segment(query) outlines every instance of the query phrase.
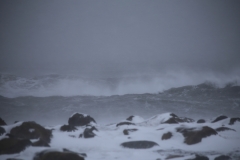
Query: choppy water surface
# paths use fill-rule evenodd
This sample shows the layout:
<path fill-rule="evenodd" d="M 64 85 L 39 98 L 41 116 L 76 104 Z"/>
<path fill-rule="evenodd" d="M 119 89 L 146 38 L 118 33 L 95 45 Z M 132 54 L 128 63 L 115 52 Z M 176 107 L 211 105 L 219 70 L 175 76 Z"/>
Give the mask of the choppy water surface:
<path fill-rule="evenodd" d="M 19 95 L 33 92 L 41 90 L 42 87 L 46 93 L 46 89 L 51 87 L 56 84 L 56 81 L 63 81 L 64 78 L 54 75 L 46 77 L 40 77 L 41 81 L 34 79 L 20 79 L 13 76 L 1 77 L 0 89 L 1 93 L 0 102 L 0 115 L 6 122 L 11 124 L 15 121 L 20 121 L 33 120 L 45 125 L 53 125 L 67 123 L 67 120 L 70 115 L 75 112 L 80 112 L 89 114 L 95 118 L 97 122 L 102 123 L 116 122 L 126 118 L 131 115 L 139 115 L 144 118 L 148 118 L 154 115 L 167 112 L 172 112 L 180 116 L 192 118 L 196 120 L 200 118 L 212 118 L 222 114 L 232 117 L 240 115 L 240 86 L 230 85 L 223 88 L 218 88 L 211 84 L 204 84 L 180 87 L 153 94 L 130 94 L 103 96 L 72 95 L 62 96 L 52 95 L 54 96 L 38 96 L 34 95 L 30 96 L 24 95 L 19 97 Z M 110 80 L 110 85 L 106 81 L 102 81 L 102 86 L 107 85 L 114 88 L 117 81 Z M 13 93 L 20 94 L 17 96 L 8 97 L 5 95 L 9 94 L 13 95 Z M 65 88 L 66 92 L 68 92 L 69 88 Z M 75 77 L 71 77 L 74 81 Z M 12 89 L 7 89 L 8 86 Z M 15 93 L 13 90 L 15 86 Z"/>

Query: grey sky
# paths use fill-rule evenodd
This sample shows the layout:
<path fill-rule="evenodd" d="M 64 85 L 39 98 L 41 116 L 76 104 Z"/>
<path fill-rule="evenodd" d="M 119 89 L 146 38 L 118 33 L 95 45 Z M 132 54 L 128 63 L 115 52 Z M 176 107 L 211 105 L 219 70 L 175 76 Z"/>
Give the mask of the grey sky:
<path fill-rule="evenodd" d="M 91 74 L 97 73 L 102 74 L 119 74 L 140 72 L 158 72 L 170 70 L 188 70 L 204 72 L 227 73 L 235 71 L 240 69 L 240 1 L 236 0 L 202 0 L 184 1 L 150 0 L 92 0 L 88 1 L 78 0 L 43 0 L 39 1 L 25 0 L 18 1 L 0 0 L 0 72 L 32 73 L 43 72 L 71 72 Z"/>

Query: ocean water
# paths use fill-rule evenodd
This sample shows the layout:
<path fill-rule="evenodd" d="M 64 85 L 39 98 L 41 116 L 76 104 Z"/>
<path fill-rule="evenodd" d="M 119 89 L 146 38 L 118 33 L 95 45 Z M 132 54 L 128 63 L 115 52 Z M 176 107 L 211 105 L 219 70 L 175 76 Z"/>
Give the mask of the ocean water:
<path fill-rule="evenodd" d="M 132 115 L 138 115 L 144 118 L 148 118 L 154 115 L 169 112 L 173 112 L 179 116 L 192 118 L 196 120 L 201 118 L 210 119 L 223 114 L 230 117 L 239 117 L 240 113 L 240 90 L 238 86 L 231 86 L 229 89 L 219 88 L 212 84 L 200 85 L 193 85 L 193 82 L 189 81 L 177 83 L 173 80 L 153 79 L 146 77 L 136 80 L 131 77 L 126 77 L 121 79 L 117 78 L 100 78 L 92 79 L 84 77 L 76 76 L 50 75 L 34 77 L 18 77 L 20 76 L 2 74 L 0 78 L 0 117 L 4 119 L 9 125 L 17 121 L 35 121 L 44 125 L 49 125 L 66 124 L 70 115 L 75 112 L 85 113 L 91 115 L 98 123 L 105 124 L 121 121 Z M 174 86 L 176 90 L 167 90 Z M 180 86 L 187 86 L 185 88 Z"/>

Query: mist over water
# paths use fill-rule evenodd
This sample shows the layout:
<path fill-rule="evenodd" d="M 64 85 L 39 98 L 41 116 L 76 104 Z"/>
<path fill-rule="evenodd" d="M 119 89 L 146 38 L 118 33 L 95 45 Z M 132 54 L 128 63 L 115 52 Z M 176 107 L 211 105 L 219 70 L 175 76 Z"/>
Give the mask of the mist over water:
<path fill-rule="evenodd" d="M 187 73 L 182 71 L 180 72 L 173 72 L 169 71 L 168 73 L 156 74 L 141 74 L 128 76 L 116 77 L 92 77 L 72 75 L 64 75 L 56 74 L 37 76 L 20 76 L 5 74 L 1 74 L 0 79 L 0 95 L 11 98 L 15 97 L 24 96 L 49 97 L 47 96 L 81 96 L 85 95 L 94 96 L 103 96 L 120 95 L 131 94 L 158 93 L 171 88 L 184 86 L 189 85 L 197 85 L 201 83 L 208 82 L 212 83 L 218 87 L 222 87 L 229 83 L 233 83 L 238 86 L 240 81 L 240 76 L 235 76 L 217 75 L 202 73 L 202 74 L 190 72 Z"/>

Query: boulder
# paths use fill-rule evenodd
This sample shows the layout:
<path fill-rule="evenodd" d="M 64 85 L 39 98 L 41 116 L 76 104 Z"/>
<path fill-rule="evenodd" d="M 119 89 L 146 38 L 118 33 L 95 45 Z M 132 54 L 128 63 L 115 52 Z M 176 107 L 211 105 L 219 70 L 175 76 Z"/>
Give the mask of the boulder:
<path fill-rule="evenodd" d="M 200 119 L 196 122 L 199 123 L 204 123 L 207 122 L 203 119 Z"/>
<path fill-rule="evenodd" d="M 207 126 L 205 126 L 200 129 L 192 128 L 177 128 L 177 132 L 183 133 L 182 134 L 185 138 L 184 143 L 188 144 L 189 145 L 195 144 L 201 142 L 202 138 L 205 138 L 212 135 L 217 135 L 217 132 L 213 129 Z"/>
<path fill-rule="evenodd" d="M 96 136 L 96 134 L 92 131 L 96 130 L 94 131 L 98 131 L 97 128 L 93 127 L 89 128 L 85 128 L 84 132 L 82 133 L 84 134 L 82 134 L 84 138 L 92 138 Z M 82 135 L 79 136 L 80 138 L 81 136 Z"/>
<path fill-rule="evenodd" d="M 145 127 L 145 125 L 150 126 L 162 124 L 172 124 L 185 123 L 189 123 L 194 122 L 194 120 L 189 118 L 179 117 L 176 115 L 172 113 L 165 113 L 163 114 L 159 114 L 152 117 L 142 122 L 140 125 L 144 125 Z"/>
<path fill-rule="evenodd" d="M 151 141 L 132 141 L 128 142 L 125 142 L 120 145 L 126 148 L 141 149 L 146 149 L 151 148 L 155 146 L 160 146 L 156 143 Z"/>
<path fill-rule="evenodd" d="M 172 137 L 172 133 L 170 132 L 165 133 L 163 134 L 161 139 L 164 140 L 170 139 Z"/>
<path fill-rule="evenodd" d="M 233 125 L 236 121 L 239 121 L 240 123 L 240 118 L 231 118 L 229 124 L 229 125 Z"/>
<path fill-rule="evenodd" d="M 92 123 L 96 123 L 96 122 L 91 116 L 83 114 L 77 113 L 74 114 L 69 118 L 68 123 L 69 125 L 74 126 L 81 126 L 90 125 L 91 121 Z"/>
<path fill-rule="evenodd" d="M 179 117 L 176 115 L 172 113 L 170 114 L 171 118 L 170 118 L 164 122 L 162 122 L 168 124 L 172 124 L 185 123 L 183 122 L 189 123 L 194 122 L 194 120 L 190 118 L 183 117 Z"/>
<path fill-rule="evenodd" d="M 7 125 L 5 121 L 0 117 L 0 126 Z"/>
<path fill-rule="evenodd" d="M 123 132 L 124 135 L 129 135 L 129 132 L 134 132 L 138 130 L 139 129 L 124 129 Z"/>
<path fill-rule="evenodd" d="M 193 159 L 187 159 L 190 160 L 209 160 L 209 158 L 205 156 L 199 155 L 194 155 L 197 156 Z"/>
<path fill-rule="evenodd" d="M 32 145 L 31 141 L 27 139 L 23 139 L 9 138 L 5 138 L 0 140 L 0 155 L 3 154 L 13 154 L 18 153 L 24 150 L 25 150 L 25 148 Z"/>
<path fill-rule="evenodd" d="M 169 155 L 164 159 L 168 160 L 169 159 L 173 159 L 177 158 L 184 157 L 183 155 Z"/>
<path fill-rule="evenodd" d="M 41 141 L 45 141 L 46 143 L 50 143 L 52 135 L 52 131 L 48 129 L 46 129 L 40 125 L 34 122 L 24 122 L 19 126 L 15 127 L 11 129 L 10 134 L 16 138 L 23 139 L 41 139 Z"/>
<path fill-rule="evenodd" d="M 36 153 L 33 159 L 34 160 L 84 160 L 84 157 L 82 155 L 75 152 L 67 151 L 69 150 L 65 151 L 57 151 L 49 150 L 45 150 L 43 151 L 42 151 L 38 153 Z"/>
<path fill-rule="evenodd" d="M 127 121 L 131 121 L 133 123 L 140 123 L 144 121 L 145 120 L 141 117 L 139 116 L 135 116 L 133 115 L 131 116 L 126 119 Z"/>
<path fill-rule="evenodd" d="M 228 156 L 224 155 L 222 155 L 217 157 L 213 160 L 231 160 L 232 158 Z"/>
<path fill-rule="evenodd" d="M 133 115 L 129 117 L 125 120 L 132 121 L 134 117 L 134 116 Z"/>
<path fill-rule="evenodd" d="M 222 120 L 228 118 L 227 116 L 221 115 L 221 116 L 216 117 L 218 118 L 214 118 L 216 119 L 211 122 L 214 123 Z"/>
<path fill-rule="evenodd" d="M 64 125 L 60 127 L 60 130 L 63 131 L 69 132 L 73 132 L 77 130 L 79 130 L 75 127 L 70 125 Z"/>
<path fill-rule="evenodd" d="M 136 125 L 134 123 L 128 122 L 121 122 L 117 124 L 116 127 L 123 125 Z"/>
<path fill-rule="evenodd" d="M 236 130 L 226 127 L 221 127 L 214 129 L 218 132 L 220 132 L 228 130 L 236 131 Z"/>
<path fill-rule="evenodd" d="M 37 141 L 32 144 L 32 146 L 43 147 L 50 147 L 50 145 L 45 141 L 41 139 Z"/>
<path fill-rule="evenodd" d="M 4 134 L 6 132 L 4 128 L 2 127 L 0 127 L 0 136 Z"/>

